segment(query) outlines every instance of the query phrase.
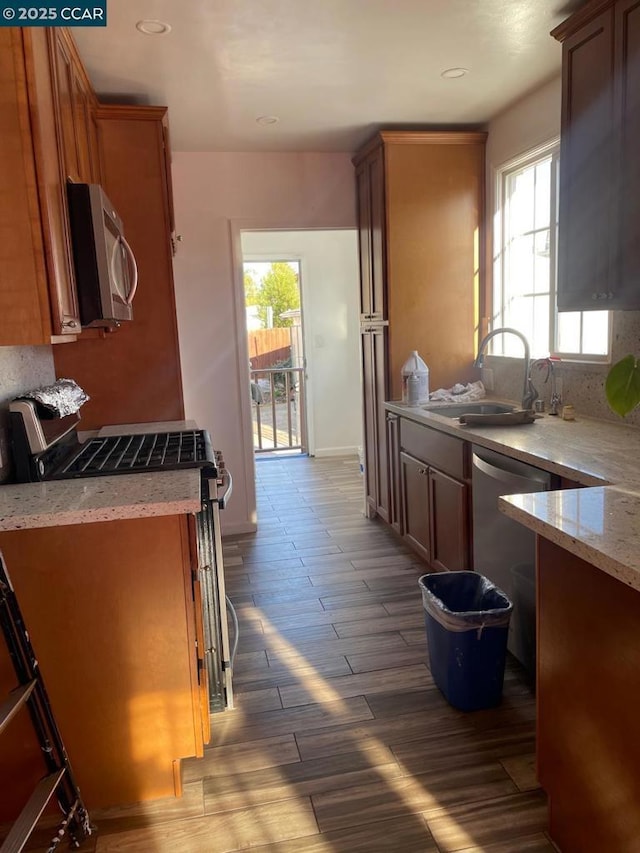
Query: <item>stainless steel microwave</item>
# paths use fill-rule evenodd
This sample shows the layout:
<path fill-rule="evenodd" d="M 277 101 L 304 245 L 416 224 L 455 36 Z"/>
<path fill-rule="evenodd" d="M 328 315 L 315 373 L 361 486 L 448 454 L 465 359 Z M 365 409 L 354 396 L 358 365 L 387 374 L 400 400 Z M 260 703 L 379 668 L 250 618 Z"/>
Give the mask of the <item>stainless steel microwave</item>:
<path fill-rule="evenodd" d="M 124 236 L 123 222 L 100 185 L 69 182 L 67 186 L 73 254 L 81 322 L 84 327 L 109 327 L 133 318 L 132 302 L 137 288 L 138 272 L 134 255 Z"/>

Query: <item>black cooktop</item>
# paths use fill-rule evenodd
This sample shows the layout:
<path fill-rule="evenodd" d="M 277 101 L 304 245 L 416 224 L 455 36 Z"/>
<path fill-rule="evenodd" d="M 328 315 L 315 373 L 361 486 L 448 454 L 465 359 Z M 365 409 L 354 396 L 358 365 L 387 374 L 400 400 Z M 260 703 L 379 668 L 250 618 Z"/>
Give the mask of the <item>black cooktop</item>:
<path fill-rule="evenodd" d="M 81 445 L 79 451 L 56 471 L 55 478 L 66 478 L 115 474 L 200 467 L 204 464 L 214 462 L 208 434 L 203 431 L 191 431 L 103 437 L 93 438 Z"/>
<path fill-rule="evenodd" d="M 200 468 L 207 477 L 217 477 L 218 473 L 209 435 L 205 430 L 182 431 L 102 437 L 96 437 L 80 444 L 75 432 L 47 450 L 30 458 L 28 476 L 19 478 L 34 481 L 53 480 L 185 469 Z"/>

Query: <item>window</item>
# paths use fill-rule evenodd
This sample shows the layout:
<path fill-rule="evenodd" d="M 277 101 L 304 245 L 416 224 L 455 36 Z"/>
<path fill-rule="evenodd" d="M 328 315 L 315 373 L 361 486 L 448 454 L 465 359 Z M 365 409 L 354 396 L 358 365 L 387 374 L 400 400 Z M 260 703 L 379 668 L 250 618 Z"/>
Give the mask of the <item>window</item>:
<path fill-rule="evenodd" d="M 559 154 L 559 145 L 557 141 L 507 164 L 497 172 L 496 211 L 494 219 L 494 280 L 492 328 L 510 326 L 522 332 L 530 342 L 532 358 L 556 354 L 567 360 L 609 361 L 611 313 L 604 311 L 559 313 L 556 309 L 556 266 Z M 493 355 L 522 356 L 521 345 L 512 335 L 494 337 Z"/>

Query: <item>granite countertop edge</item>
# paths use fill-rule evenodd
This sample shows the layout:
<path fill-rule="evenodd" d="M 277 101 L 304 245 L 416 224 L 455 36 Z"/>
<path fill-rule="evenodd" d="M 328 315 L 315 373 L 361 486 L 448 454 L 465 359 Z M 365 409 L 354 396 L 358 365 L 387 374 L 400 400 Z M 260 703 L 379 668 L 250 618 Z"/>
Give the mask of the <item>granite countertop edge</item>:
<path fill-rule="evenodd" d="M 127 519 L 195 513 L 200 510 L 200 471 L 188 469 L 150 474 L 131 474 L 71 480 L 52 481 L 45 483 L 7 485 L 0 488 L 0 531 L 59 526 Z"/>

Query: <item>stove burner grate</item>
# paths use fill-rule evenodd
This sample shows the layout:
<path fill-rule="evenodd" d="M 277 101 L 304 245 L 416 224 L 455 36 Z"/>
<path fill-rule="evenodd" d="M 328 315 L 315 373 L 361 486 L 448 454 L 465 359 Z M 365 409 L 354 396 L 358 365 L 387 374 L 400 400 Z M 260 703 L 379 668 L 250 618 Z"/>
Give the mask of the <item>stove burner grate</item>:
<path fill-rule="evenodd" d="M 61 465 L 54 475 L 56 479 L 124 473 L 138 473 L 146 471 L 169 470 L 198 467 L 214 461 L 207 434 L 201 430 L 192 431 L 103 437 L 93 438 L 80 446 L 79 450 Z"/>

